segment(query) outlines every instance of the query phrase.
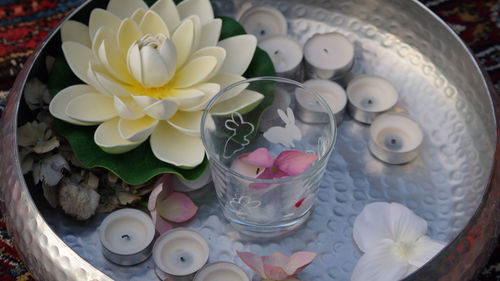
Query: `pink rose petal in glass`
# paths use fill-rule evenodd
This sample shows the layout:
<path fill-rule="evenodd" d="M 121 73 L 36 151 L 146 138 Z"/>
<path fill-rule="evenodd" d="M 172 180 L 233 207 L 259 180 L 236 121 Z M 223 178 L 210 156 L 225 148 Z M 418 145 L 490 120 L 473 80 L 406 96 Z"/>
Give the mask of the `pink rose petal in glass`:
<path fill-rule="evenodd" d="M 248 154 L 244 155 L 240 157 L 240 160 L 246 164 L 259 167 L 269 168 L 273 166 L 274 160 L 267 149 L 265 148 L 259 148 L 254 151 Z"/>
<path fill-rule="evenodd" d="M 306 171 L 309 167 L 318 157 L 317 155 L 309 154 L 301 151 L 295 150 L 288 150 L 280 153 L 273 164 L 280 170 L 289 176 L 293 176 L 297 175 Z"/>
<path fill-rule="evenodd" d="M 179 223 L 184 222 L 192 218 L 196 213 L 198 208 L 189 197 L 182 193 L 174 192 L 164 199 L 157 201 L 156 210 L 161 217 L 169 221 Z"/>

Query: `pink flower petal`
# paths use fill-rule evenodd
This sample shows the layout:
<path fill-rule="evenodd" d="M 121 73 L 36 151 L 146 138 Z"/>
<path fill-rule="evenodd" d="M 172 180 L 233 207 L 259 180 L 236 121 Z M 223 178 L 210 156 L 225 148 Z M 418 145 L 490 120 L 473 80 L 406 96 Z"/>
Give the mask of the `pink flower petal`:
<path fill-rule="evenodd" d="M 277 267 L 266 264 L 264 264 L 265 276 L 266 274 L 265 278 L 272 280 L 286 280 L 293 276 L 287 274 L 281 267 Z"/>
<path fill-rule="evenodd" d="M 243 162 L 240 158 L 236 158 L 231 164 L 230 168 L 234 171 L 240 174 L 249 177 L 258 177 L 265 169 L 266 168 L 254 166 Z"/>
<path fill-rule="evenodd" d="M 189 197 L 182 193 L 174 192 L 164 199 L 157 201 L 156 209 L 160 217 L 172 222 L 178 222 L 176 223 L 184 222 L 192 218 L 196 213 L 198 208 Z"/>
<path fill-rule="evenodd" d="M 287 175 L 275 167 L 271 167 L 273 168 L 267 168 L 256 178 L 259 179 L 267 179 L 271 180 L 272 179 L 276 179 L 284 177 L 285 177 L 289 176 Z M 250 189 L 261 190 L 267 188 L 273 184 L 270 183 L 254 183 L 250 184 Z"/>
<path fill-rule="evenodd" d="M 293 254 L 290 258 L 290 259 L 285 268 L 285 272 L 293 276 L 299 273 L 307 266 L 313 261 L 316 256 L 316 254 L 317 253 L 301 251 L 303 252 L 297 252 Z"/>
<path fill-rule="evenodd" d="M 172 175 L 168 174 L 165 174 L 158 178 L 158 179 L 155 183 L 155 187 L 151 193 L 150 194 L 148 201 L 148 210 L 151 212 L 155 210 L 156 208 L 156 204 L 158 200 L 162 200 L 164 199 L 173 192 L 173 180 Z"/>
<path fill-rule="evenodd" d="M 306 171 L 309 167 L 318 157 L 317 155 L 309 154 L 301 151 L 295 150 L 288 150 L 280 153 L 273 164 L 280 170 L 289 176 L 293 176 L 297 175 Z"/>
<path fill-rule="evenodd" d="M 269 151 L 265 148 L 259 148 L 254 151 L 248 154 L 241 156 L 240 159 L 243 162 L 249 165 L 260 167 L 269 168 L 273 166 L 274 161 L 273 157 L 269 154 Z"/>
<path fill-rule="evenodd" d="M 162 217 L 158 215 L 156 211 L 152 211 L 151 214 L 153 219 L 153 223 L 154 223 L 156 229 L 160 235 L 172 229 L 173 229 L 173 225 L 167 221 L 162 218 Z"/>
<path fill-rule="evenodd" d="M 265 278 L 266 278 L 263 264 L 262 257 L 250 252 L 241 252 L 237 251 L 237 254 L 243 262 L 259 275 Z"/>
<path fill-rule="evenodd" d="M 159 195 L 163 190 L 163 186 L 162 184 L 158 184 L 153 190 L 150 194 L 148 201 L 148 209 L 152 215 L 154 210 L 155 212 L 156 208 L 156 203 Z"/>

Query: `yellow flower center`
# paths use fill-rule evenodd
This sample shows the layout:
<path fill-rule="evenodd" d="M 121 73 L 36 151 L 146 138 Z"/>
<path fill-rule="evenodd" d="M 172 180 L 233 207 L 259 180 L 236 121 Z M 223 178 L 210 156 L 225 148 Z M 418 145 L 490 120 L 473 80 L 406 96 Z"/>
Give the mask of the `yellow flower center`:
<path fill-rule="evenodd" d="M 395 245 L 394 252 L 396 255 L 402 258 L 407 260 L 408 259 L 413 255 L 414 255 L 415 250 L 414 249 L 414 245 L 411 243 L 401 242 L 397 242 Z"/>

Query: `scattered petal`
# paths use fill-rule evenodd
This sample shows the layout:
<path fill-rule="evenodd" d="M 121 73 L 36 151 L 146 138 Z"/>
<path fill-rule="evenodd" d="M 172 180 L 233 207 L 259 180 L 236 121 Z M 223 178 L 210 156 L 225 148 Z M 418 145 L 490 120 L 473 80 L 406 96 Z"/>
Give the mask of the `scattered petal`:
<path fill-rule="evenodd" d="M 286 174 L 290 176 L 294 176 L 299 174 L 305 172 L 309 167 L 318 157 L 317 155 L 311 154 L 296 150 L 288 150 L 280 153 L 274 162 L 276 167 L 280 170 Z"/>
<path fill-rule="evenodd" d="M 413 212 L 406 207 L 398 203 L 390 203 L 390 211 L 391 215 L 390 220 L 391 224 L 392 238 L 394 241 L 398 241 L 406 243 L 411 243 L 415 242 L 418 238 L 424 235 L 427 231 L 427 222 L 423 219 L 418 216 Z"/>
<path fill-rule="evenodd" d="M 353 238 L 360 250 L 365 253 L 378 246 L 380 242 L 386 239 L 394 239 L 391 230 L 391 209 L 389 203 L 381 202 L 377 202 L 366 205 L 360 214 L 356 218 L 353 225 Z"/>
<path fill-rule="evenodd" d="M 373 281 L 397 281 L 402 279 L 407 275 L 409 268 L 409 264 L 397 256 L 393 254 L 394 242 L 388 239 L 385 239 L 380 241 L 372 248 L 360 258 L 353 271 L 351 281 L 364 281 L 368 280 Z"/>
<path fill-rule="evenodd" d="M 152 211 L 151 214 L 156 229 L 160 235 L 174 228 L 172 224 L 160 216 L 157 211 Z"/>
<path fill-rule="evenodd" d="M 175 192 L 170 195 L 161 201 L 157 201 L 156 210 L 161 217 L 169 221 L 179 223 L 184 222 L 194 217 L 198 209 L 189 197 L 182 193 Z"/>
<path fill-rule="evenodd" d="M 253 270 L 265 279 L 276 280 L 288 280 L 299 273 L 314 260 L 317 254 L 310 252 L 297 252 L 290 256 L 286 256 L 280 253 L 275 253 L 269 256 L 263 256 L 261 257 L 249 252 L 237 252 L 238 255 L 242 260 L 246 264 Z"/>
<path fill-rule="evenodd" d="M 244 263 L 261 276 L 265 278 L 265 274 L 264 267 L 262 259 L 262 257 L 250 252 L 241 252 L 237 251 L 237 254 Z"/>
<path fill-rule="evenodd" d="M 419 268 L 429 261 L 447 245 L 444 243 L 439 241 L 433 240 L 429 237 L 424 235 L 415 242 L 413 254 L 409 260 L 410 264 Z"/>

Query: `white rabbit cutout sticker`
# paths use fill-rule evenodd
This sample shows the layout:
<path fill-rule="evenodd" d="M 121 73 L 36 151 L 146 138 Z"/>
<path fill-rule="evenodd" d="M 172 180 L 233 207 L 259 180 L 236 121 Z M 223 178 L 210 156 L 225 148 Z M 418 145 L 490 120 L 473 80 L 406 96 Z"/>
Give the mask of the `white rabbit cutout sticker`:
<path fill-rule="evenodd" d="M 294 114 L 291 108 L 287 108 L 286 113 L 282 110 L 278 108 L 277 112 L 280 117 L 285 123 L 285 127 L 276 126 L 268 129 L 263 135 L 269 142 L 277 144 L 279 143 L 287 147 L 294 147 L 294 140 L 301 140 L 302 136 L 300 129 L 296 126 Z"/>

